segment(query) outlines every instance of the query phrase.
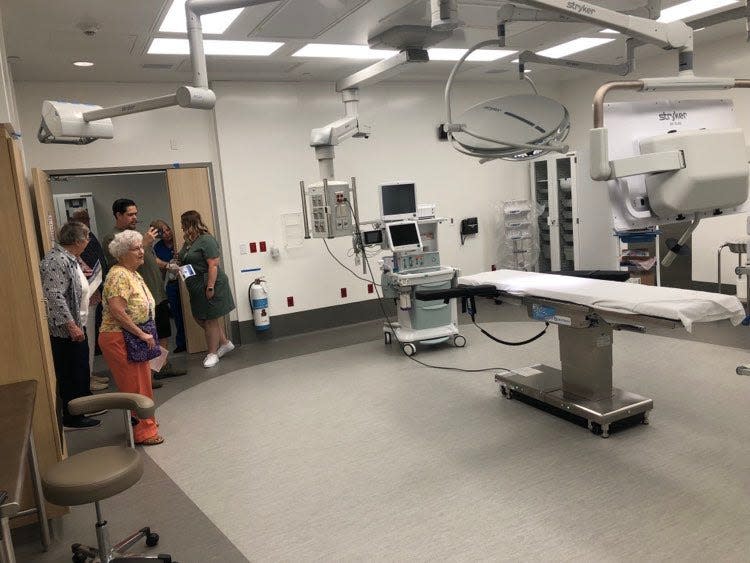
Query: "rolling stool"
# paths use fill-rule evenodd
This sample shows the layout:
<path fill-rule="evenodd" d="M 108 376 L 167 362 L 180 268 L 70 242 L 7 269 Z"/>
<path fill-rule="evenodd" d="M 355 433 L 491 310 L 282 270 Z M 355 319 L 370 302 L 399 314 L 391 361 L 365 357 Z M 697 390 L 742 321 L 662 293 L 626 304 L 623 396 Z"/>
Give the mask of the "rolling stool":
<path fill-rule="evenodd" d="M 126 551 L 142 538 L 146 538 L 146 543 L 150 548 L 158 544 L 159 536 L 147 527 L 140 529 L 115 545 L 111 545 L 106 521 L 103 517 L 100 502 L 124 491 L 137 483 L 143 474 L 143 463 L 139 452 L 135 449 L 130 418 L 130 409 L 143 419 L 153 416 L 155 405 L 151 399 L 139 394 L 123 393 L 106 393 L 78 398 L 70 402 L 68 407 L 71 414 L 76 415 L 94 412 L 104 409 L 123 409 L 128 437 L 128 445 L 103 447 L 89 450 L 73 455 L 51 467 L 42 477 L 44 493 L 47 500 L 62 507 L 94 503 L 97 517 L 96 530 L 98 548 L 72 544 L 73 563 L 84 563 L 90 559 L 102 563 L 131 563 L 160 561 L 164 563 L 174 563 L 169 555 L 126 555 Z"/>

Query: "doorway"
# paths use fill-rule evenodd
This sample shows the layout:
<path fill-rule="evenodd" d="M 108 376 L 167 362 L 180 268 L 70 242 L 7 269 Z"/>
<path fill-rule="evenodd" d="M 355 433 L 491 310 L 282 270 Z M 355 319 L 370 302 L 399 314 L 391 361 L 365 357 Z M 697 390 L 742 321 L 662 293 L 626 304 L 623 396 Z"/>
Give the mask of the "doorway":
<path fill-rule="evenodd" d="M 129 198 L 137 203 L 139 214 L 139 231 L 144 232 L 153 220 L 162 219 L 174 228 L 176 249 L 182 248 L 183 236 L 179 227 L 181 214 L 190 208 L 198 211 L 211 232 L 221 242 L 220 235 L 215 227 L 218 223 L 215 213 L 215 193 L 212 185 L 210 164 L 142 167 L 125 169 L 69 170 L 44 171 L 32 169 L 34 193 L 41 233 L 41 251 L 45 253 L 52 247 L 60 222 L 68 220 L 72 212 L 84 205 L 94 220 L 91 225 L 92 230 L 100 241 L 113 227 L 112 203 L 119 198 Z M 188 354 L 204 352 L 207 348 L 203 331 L 191 316 L 188 294 L 183 281 L 180 281 L 180 293 Z M 226 259 L 221 265 L 226 269 Z"/>

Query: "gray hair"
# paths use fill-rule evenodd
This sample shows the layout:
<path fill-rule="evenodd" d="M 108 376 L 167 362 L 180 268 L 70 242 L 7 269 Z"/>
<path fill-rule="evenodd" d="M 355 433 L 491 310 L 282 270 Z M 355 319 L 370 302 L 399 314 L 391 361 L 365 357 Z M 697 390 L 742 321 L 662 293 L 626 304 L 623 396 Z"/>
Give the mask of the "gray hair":
<path fill-rule="evenodd" d="M 132 230 L 125 230 L 115 235 L 108 248 L 111 255 L 119 261 L 133 246 L 141 245 L 143 237 L 138 231 Z"/>
<path fill-rule="evenodd" d="M 58 237 L 59 243 L 64 246 L 70 246 L 83 241 L 88 240 L 89 230 L 87 226 L 79 222 L 71 221 L 61 227 Z"/>

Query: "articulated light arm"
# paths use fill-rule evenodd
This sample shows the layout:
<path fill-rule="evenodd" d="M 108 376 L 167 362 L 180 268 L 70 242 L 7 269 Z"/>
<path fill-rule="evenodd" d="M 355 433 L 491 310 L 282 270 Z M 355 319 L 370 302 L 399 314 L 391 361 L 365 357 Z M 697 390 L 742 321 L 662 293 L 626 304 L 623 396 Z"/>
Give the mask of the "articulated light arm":
<path fill-rule="evenodd" d="M 203 47 L 202 30 L 200 16 L 207 14 L 268 3 L 278 0 L 187 0 L 185 6 L 191 62 L 193 70 L 193 86 L 181 86 L 175 94 L 158 97 L 85 112 L 82 117 L 86 122 L 153 110 L 168 107 L 177 106 L 196 109 L 212 109 L 215 103 L 215 95 L 208 87 L 205 53 Z"/>
<path fill-rule="evenodd" d="M 576 0 L 519 0 L 522 4 L 570 16 L 577 21 L 582 21 L 605 26 L 626 35 L 640 40 L 645 43 L 656 45 L 666 49 L 677 49 L 681 51 L 693 53 L 693 30 L 682 21 L 664 23 L 622 13 L 585 2 Z"/>

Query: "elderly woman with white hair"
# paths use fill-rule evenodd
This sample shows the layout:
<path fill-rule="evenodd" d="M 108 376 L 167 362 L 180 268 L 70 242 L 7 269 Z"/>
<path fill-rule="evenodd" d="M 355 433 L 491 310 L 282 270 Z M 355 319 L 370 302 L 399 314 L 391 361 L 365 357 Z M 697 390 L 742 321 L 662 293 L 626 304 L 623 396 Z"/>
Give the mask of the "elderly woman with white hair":
<path fill-rule="evenodd" d="M 152 398 L 150 359 L 158 355 L 159 345 L 154 322 L 154 298 L 137 270 L 144 262 L 142 235 L 134 230 L 126 230 L 115 235 L 107 250 L 118 262 L 108 271 L 103 290 L 103 318 L 98 342 L 119 390 L 123 392 L 138 393 Z M 136 419 L 137 423 L 133 429 L 135 443 L 143 445 L 154 445 L 162 443 L 163 439 L 158 432 L 158 426 L 154 418 Z"/>

